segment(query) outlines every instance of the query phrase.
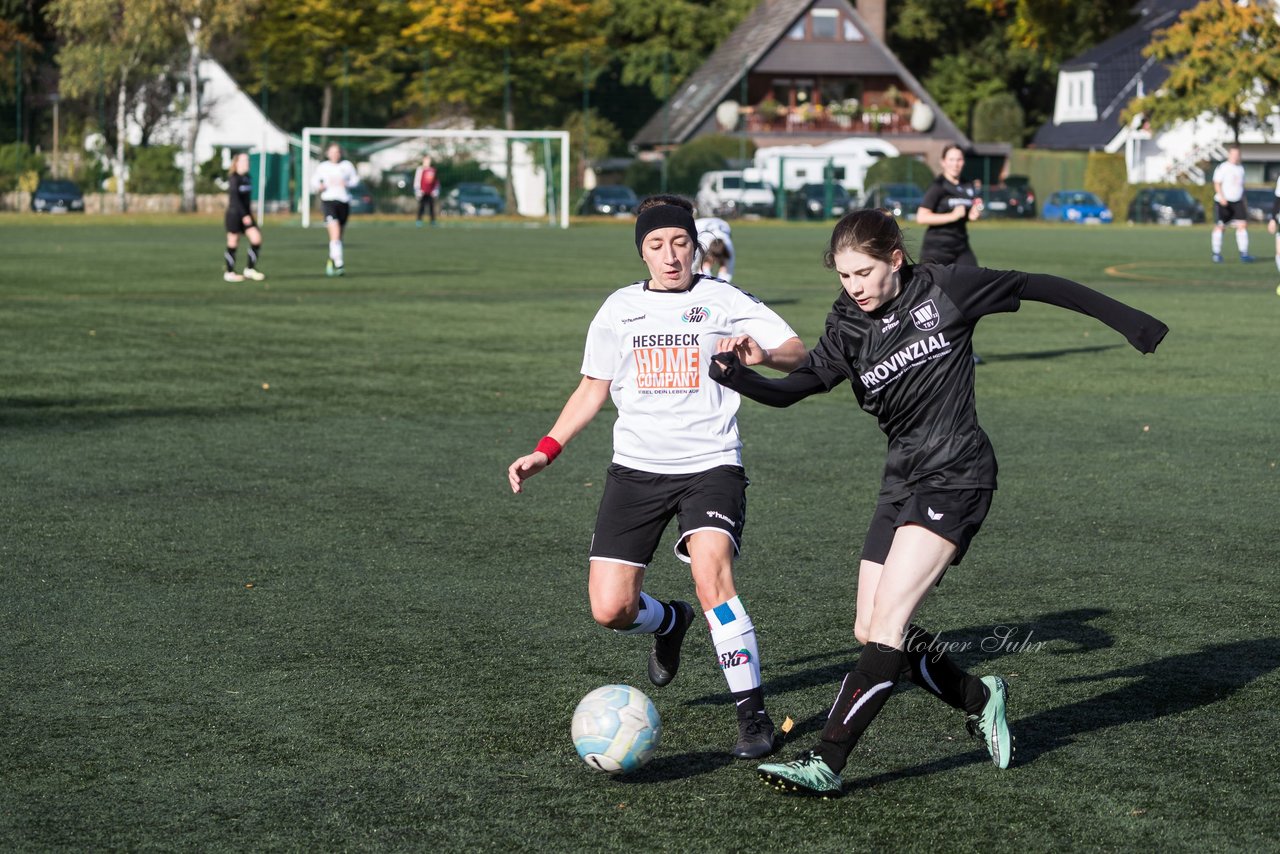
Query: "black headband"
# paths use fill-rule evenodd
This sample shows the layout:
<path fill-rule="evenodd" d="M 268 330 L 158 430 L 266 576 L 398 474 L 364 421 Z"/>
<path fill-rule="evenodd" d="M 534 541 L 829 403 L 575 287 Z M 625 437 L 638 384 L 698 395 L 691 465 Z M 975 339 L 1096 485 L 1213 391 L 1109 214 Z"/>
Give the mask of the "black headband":
<path fill-rule="evenodd" d="M 643 256 L 642 243 L 649 232 L 658 229 L 670 227 L 680 228 L 686 231 L 693 242 L 697 244 L 697 234 L 693 214 L 678 205 L 662 204 L 647 209 L 637 216 L 635 231 L 635 239 L 638 252 Z"/>

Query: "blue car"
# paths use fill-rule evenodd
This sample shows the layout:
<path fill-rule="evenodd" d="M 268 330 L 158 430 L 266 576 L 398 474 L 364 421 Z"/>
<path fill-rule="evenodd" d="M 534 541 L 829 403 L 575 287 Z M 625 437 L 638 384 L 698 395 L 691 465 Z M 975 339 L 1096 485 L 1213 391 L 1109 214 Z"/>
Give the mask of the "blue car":
<path fill-rule="evenodd" d="M 1081 190 L 1066 190 L 1052 193 L 1042 206 L 1042 218 L 1046 220 L 1090 224 L 1111 223 L 1113 218 L 1112 212 L 1094 193 Z"/>

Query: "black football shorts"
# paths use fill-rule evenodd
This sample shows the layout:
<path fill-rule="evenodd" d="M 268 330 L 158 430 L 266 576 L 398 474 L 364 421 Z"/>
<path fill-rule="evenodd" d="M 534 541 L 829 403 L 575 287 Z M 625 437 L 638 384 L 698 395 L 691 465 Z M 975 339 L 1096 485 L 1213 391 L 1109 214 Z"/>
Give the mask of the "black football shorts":
<path fill-rule="evenodd" d="M 723 531 L 732 540 L 735 556 L 739 550 L 745 522 L 747 477 L 740 466 L 719 466 L 700 473 L 671 475 L 640 471 L 612 463 L 608 469 L 590 550 L 590 558 L 647 567 L 652 560 L 664 530 L 673 517 L 678 519 L 680 537 L 674 548 L 678 558 L 689 563 L 685 540 L 694 532 L 711 529 Z"/>
<path fill-rule="evenodd" d="M 959 565 L 986 517 L 992 502 L 993 490 L 978 489 L 946 491 L 919 491 L 901 501 L 877 505 L 865 539 L 861 559 L 884 565 L 887 559 L 897 528 L 906 524 L 916 524 L 955 544 L 958 549 L 950 565 Z"/>

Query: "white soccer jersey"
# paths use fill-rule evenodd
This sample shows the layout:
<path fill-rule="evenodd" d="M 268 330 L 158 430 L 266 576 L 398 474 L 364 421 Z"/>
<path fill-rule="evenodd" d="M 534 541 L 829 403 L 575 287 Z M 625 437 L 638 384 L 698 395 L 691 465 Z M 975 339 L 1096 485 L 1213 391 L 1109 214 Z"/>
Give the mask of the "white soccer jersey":
<path fill-rule="evenodd" d="M 1213 182 L 1220 185 L 1223 198 L 1228 202 L 1235 202 L 1244 197 L 1245 171 L 1242 164 L 1233 164 L 1228 161 L 1223 161 L 1215 170 L 1213 174 Z"/>
<path fill-rule="evenodd" d="M 350 202 L 352 198 L 349 189 L 359 182 L 358 174 L 349 160 L 343 160 L 337 163 L 325 159 L 318 165 L 313 173 L 312 182 L 313 189 L 320 192 L 320 198 L 324 201 Z"/>
<path fill-rule="evenodd" d="M 773 349 L 796 335 L 785 321 L 756 298 L 719 279 L 696 275 L 691 288 L 680 292 L 649 291 L 641 281 L 614 292 L 599 309 L 589 328 L 581 372 L 588 377 L 611 380 L 611 396 L 619 414 L 614 426 L 614 462 L 637 470 L 665 474 L 697 473 L 721 465 L 741 465 L 741 443 L 735 416 L 740 402 L 739 394 L 709 379 L 707 370 L 719 338 L 748 334 L 766 349 Z"/>
<path fill-rule="evenodd" d="M 728 278 L 732 278 L 736 262 L 736 254 L 731 236 L 731 227 L 725 220 L 715 217 L 695 219 L 695 228 L 698 234 L 697 240 L 704 250 L 715 239 L 720 239 L 725 245 L 729 253 L 728 261 L 726 265 Z"/>

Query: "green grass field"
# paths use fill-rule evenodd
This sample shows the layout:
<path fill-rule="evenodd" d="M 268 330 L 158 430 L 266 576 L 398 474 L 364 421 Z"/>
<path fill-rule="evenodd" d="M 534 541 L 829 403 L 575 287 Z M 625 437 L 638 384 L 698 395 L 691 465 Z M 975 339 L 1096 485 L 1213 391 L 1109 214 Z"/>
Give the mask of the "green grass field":
<path fill-rule="evenodd" d="M 0 566 L 3 570 L 0 850 L 1067 851 L 1279 850 L 1280 631 L 1277 531 L 1280 393 L 1275 379 L 1280 308 L 1269 237 L 1254 229 L 1255 265 L 1209 265 L 1207 229 L 979 224 L 973 243 L 986 266 L 1042 270 L 1075 278 L 1157 315 L 1173 328 L 1157 355 L 1142 357 L 1096 321 L 1036 303 L 979 325 L 978 410 L 1001 459 L 1001 487 L 982 536 L 924 607 L 919 621 L 953 642 L 965 667 L 1008 677 L 1018 753 L 1008 772 L 994 770 L 954 712 L 904 684 L 854 752 L 840 801 L 779 797 L 726 754 L 737 730 L 708 637 L 691 631 L 679 680 L 659 690 L 644 679 L 648 642 L 596 627 L 585 602 L 585 554 L 609 450 L 611 418 L 602 415 L 522 497 L 509 494 L 504 468 L 545 433 L 576 380 L 586 326 L 606 292 L 642 275 L 627 223 L 589 223 L 562 230 L 354 221 L 347 238 L 348 277 L 324 279 L 324 233 L 268 218 L 262 284 L 221 282 L 221 220 L 0 217 Z M 884 439 L 845 389 L 784 411 L 742 406 L 752 507 L 737 582 L 759 631 L 772 713 L 798 722 L 787 754 L 812 741 L 855 650 L 852 629 L 856 554 L 878 485 Z M 735 230 L 740 284 L 775 306 L 812 344 L 838 287 L 820 263 L 826 227 L 744 223 Z M 589 774 L 569 743 L 569 714 L 583 693 L 613 681 L 646 689 L 664 717 L 663 745 L 647 768 L 621 779 Z M 657 596 L 694 599 L 688 572 L 663 545 L 645 586 Z"/>

